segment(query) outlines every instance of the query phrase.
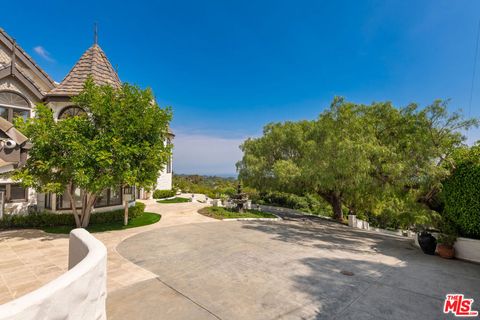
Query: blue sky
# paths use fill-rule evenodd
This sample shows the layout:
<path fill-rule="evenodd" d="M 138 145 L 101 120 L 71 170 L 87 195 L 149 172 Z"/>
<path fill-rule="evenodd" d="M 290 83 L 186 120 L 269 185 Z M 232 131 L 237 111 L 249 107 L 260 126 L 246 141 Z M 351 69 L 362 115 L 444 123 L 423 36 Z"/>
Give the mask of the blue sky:
<path fill-rule="evenodd" d="M 139 1 L 127 3 L 115 1 L 49 1 L 37 2 L 25 0 L 20 9 L 15 2 L 3 2 L 1 26 L 57 81 L 61 81 L 79 57 L 93 43 L 93 22 L 99 23 L 99 43 L 124 81 L 152 87 L 161 105 L 171 105 L 174 110 L 173 128 L 176 134 L 174 170 L 179 173 L 223 174 L 235 172 L 234 164 L 241 156 L 238 146 L 245 137 L 260 135 L 264 123 L 277 121 L 315 118 L 335 95 L 345 96 L 348 100 L 365 103 L 388 100 L 399 106 L 414 102 L 425 105 L 437 98 L 450 98 L 452 110 L 461 108 L 472 116 L 480 116 L 480 60 L 477 69 L 472 107 L 468 108 L 472 75 L 476 33 L 480 17 L 480 1 L 446 0 L 426 1 L 394 0 L 368 1 Z M 479 129 L 468 132 L 470 140 L 480 139 Z"/>

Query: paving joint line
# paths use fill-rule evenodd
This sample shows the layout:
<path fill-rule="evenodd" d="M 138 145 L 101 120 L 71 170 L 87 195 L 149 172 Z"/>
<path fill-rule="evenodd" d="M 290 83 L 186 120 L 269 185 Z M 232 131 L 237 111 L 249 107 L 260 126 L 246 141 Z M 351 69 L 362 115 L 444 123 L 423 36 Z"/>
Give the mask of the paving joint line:
<path fill-rule="evenodd" d="M 223 319 L 214 313 L 209 310 L 201 304 L 197 302 L 188 296 L 183 293 L 172 286 L 168 284 L 158 277 L 154 278 L 161 283 L 174 291 L 190 301 L 191 302 L 207 312 L 219 320 L 223 320 Z"/>

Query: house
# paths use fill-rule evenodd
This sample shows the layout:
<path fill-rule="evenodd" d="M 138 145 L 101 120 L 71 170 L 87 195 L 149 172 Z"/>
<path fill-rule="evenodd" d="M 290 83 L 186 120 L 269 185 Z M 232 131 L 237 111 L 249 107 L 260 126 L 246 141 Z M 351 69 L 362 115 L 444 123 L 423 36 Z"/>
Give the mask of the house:
<path fill-rule="evenodd" d="M 53 110 L 55 119 L 60 120 L 66 117 L 86 112 L 71 103 L 71 97 L 81 92 L 84 82 L 91 75 L 96 84 L 101 85 L 109 84 L 115 87 L 121 86 L 121 81 L 102 49 L 96 42 L 84 53 L 66 76 L 60 83 L 56 83 L 4 30 L 0 28 L 0 174 L 0 204 L 6 213 L 25 213 L 31 210 L 67 211 L 71 209 L 70 204 L 66 195 L 46 194 L 41 194 L 32 189 L 25 189 L 10 179 L 7 173 L 24 164 L 27 158 L 28 150 L 31 146 L 26 137 L 13 127 L 12 122 L 14 118 L 19 116 L 26 118 L 34 116 L 34 106 L 42 101 Z M 136 198 L 143 198 L 150 197 L 150 193 L 132 188 L 106 190 L 96 201 L 94 211 L 104 211 L 121 207 L 124 199 L 132 200 Z M 154 189 L 168 190 L 172 188 L 172 161 L 169 162 L 165 169 L 161 172 Z M 171 131 L 168 140 L 164 143 L 171 143 L 174 136 Z"/>

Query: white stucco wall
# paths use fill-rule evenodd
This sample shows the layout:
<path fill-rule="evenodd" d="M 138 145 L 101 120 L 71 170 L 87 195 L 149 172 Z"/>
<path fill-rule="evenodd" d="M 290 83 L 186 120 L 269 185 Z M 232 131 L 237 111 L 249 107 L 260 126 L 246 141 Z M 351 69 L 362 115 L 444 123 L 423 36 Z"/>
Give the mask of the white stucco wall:
<path fill-rule="evenodd" d="M 16 319 L 31 320 L 61 319 L 66 320 L 101 320 L 106 319 L 105 303 L 106 299 L 106 270 L 107 252 L 105 246 L 84 229 L 75 229 L 70 232 L 69 253 L 69 270 L 58 278 L 38 289 L 6 304 L 0 305 L 0 320 L 12 320 Z"/>
<path fill-rule="evenodd" d="M 172 173 L 161 172 L 160 176 L 157 179 L 156 189 L 161 190 L 171 190 L 172 188 Z"/>

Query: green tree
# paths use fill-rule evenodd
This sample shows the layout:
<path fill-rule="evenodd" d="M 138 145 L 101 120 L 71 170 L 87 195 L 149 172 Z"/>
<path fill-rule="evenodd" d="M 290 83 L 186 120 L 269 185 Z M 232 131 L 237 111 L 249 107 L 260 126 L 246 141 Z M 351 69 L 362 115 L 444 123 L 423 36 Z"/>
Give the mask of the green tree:
<path fill-rule="evenodd" d="M 97 197 L 107 188 L 116 188 L 127 185 L 148 188 L 154 185 L 159 174 L 166 164 L 171 154 L 171 146 L 165 144 L 168 132 L 168 125 L 171 118 L 171 110 L 159 108 L 150 89 L 142 90 L 135 86 L 124 84 L 119 90 L 109 86 L 96 86 L 92 79 L 88 79 L 82 92 L 71 101 L 86 111 L 85 115 L 71 117 L 58 121 L 54 121 L 52 109 L 40 104 L 35 109 L 35 117 L 26 121 L 19 120 L 16 125 L 33 143 L 26 165 L 15 173 L 14 177 L 25 185 L 32 187 L 41 192 L 61 193 L 67 190 L 77 228 L 88 226 L 92 209 Z M 75 191 L 78 187 L 81 191 L 81 209 L 77 210 Z"/>
<path fill-rule="evenodd" d="M 300 194 L 315 193 L 331 204 L 336 219 L 343 220 L 343 207 L 354 213 L 374 213 L 384 209 L 386 203 L 401 203 L 402 213 L 412 216 L 411 211 L 418 210 L 418 201 L 433 207 L 432 200 L 441 180 L 449 173 L 444 166 L 451 153 L 463 143 L 464 138 L 459 131 L 476 124 L 476 120 L 463 120 L 459 113 L 447 113 L 447 102 L 437 101 L 420 111 L 415 103 L 399 110 L 387 102 L 364 105 L 347 102 L 341 98 L 335 98 L 330 107 L 314 121 L 305 121 L 270 124 L 266 126 L 262 137 L 245 141 L 241 147 L 245 155 L 237 165 L 240 178 L 247 184 L 264 191 L 275 190 Z"/>

